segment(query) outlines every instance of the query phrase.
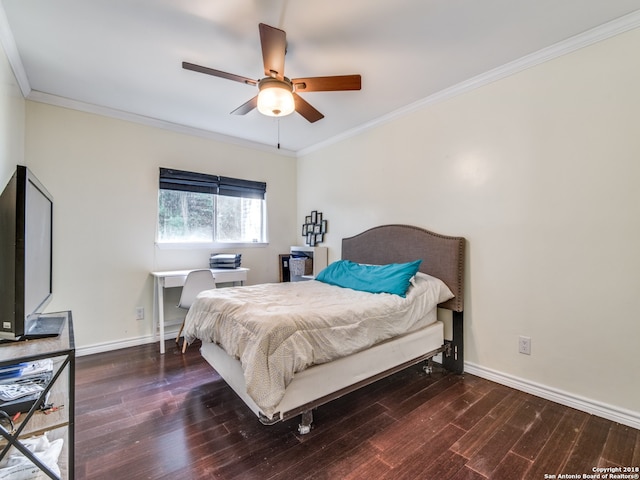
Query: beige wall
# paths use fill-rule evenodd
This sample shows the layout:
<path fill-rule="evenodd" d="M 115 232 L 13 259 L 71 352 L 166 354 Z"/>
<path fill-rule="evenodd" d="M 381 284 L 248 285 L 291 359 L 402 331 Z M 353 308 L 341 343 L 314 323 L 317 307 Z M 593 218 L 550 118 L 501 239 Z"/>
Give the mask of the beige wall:
<path fill-rule="evenodd" d="M 233 250 L 242 253 L 243 266 L 250 267 L 249 283 L 277 281 L 278 253 L 287 252 L 295 233 L 296 191 L 296 159 L 83 112 L 27 101 L 26 116 L 26 154 L 29 166 L 54 196 L 54 298 L 47 310 L 71 309 L 73 313 L 77 346 L 81 348 L 147 338 L 152 334 L 153 283 L 149 271 L 205 267 L 212 249 L 182 250 L 159 250 L 154 245 L 157 215 L 158 167 L 171 167 L 267 182 L 269 246 Z M 184 317 L 184 313 L 174 308 L 178 298 L 168 295 L 168 320 Z M 135 321 L 136 306 L 145 306 L 146 319 Z"/>
<path fill-rule="evenodd" d="M 581 398 L 640 413 L 640 389 L 638 382 L 640 323 L 640 251 L 636 245 L 640 234 L 640 64 L 637 60 L 640 47 L 640 31 L 633 31 L 569 54 L 325 148 L 305 155 L 298 163 L 298 223 L 312 208 L 322 211 L 329 224 L 327 239 L 331 261 L 340 257 L 340 239 L 376 225 L 390 223 L 415 224 L 441 233 L 465 236 L 468 240 L 467 288 L 465 319 L 466 360 L 474 365 Z M 518 335 L 532 337 L 532 356 L 518 354 Z"/>
<path fill-rule="evenodd" d="M 0 191 L 2 190 L 15 170 L 17 164 L 24 164 L 25 109 L 25 102 L 3 48 L 0 44 Z"/>

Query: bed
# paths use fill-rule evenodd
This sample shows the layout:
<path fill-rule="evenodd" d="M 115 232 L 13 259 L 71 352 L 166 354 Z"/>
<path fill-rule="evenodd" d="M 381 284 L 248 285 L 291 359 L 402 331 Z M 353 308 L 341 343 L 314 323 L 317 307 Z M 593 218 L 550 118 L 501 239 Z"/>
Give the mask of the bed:
<path fill-rule="evenodd" d="M 463 327 L 465 238 L 437 234 L 418 227 L 405 225 L 383 225 L 342 240 L 342 260 L 331 265 L 347 265 L 357 269 L 376 269 L 378 265 L 412 265 L 420 272 L 412 276 L 406 295 L 392 294 L 377 295 L 338 286 L 318 280 L 227 288 L 203 292 L 193 304 L 185 319 L 185 341 L 190 343 L 197 338 L 202 341 L 201 354 L 266 426 L 301 415 L 300 434 L 309 433 L 313 419 L 312 410 L 332 400 L 408 367 L 441 354 L 443 367 L 457 373 L 463 372 Z M 452 311 L 442 320 L 438 319 L 438 308 Z M 225 325 L 229 318 L 234 323 Z"/>

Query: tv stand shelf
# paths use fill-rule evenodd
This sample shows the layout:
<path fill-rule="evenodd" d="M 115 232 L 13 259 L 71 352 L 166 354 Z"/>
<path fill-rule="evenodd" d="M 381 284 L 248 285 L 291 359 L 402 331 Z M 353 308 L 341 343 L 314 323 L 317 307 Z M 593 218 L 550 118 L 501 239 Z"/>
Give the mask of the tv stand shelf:
<path fill-rule="evenodd" d="M 54 337 L 33 339 L 0 344 L 0 367 L 30 363 L 43 360 L 50 360 L 53 367 L 50 380 L 43 385 L 44 389 L 29 411 L 20 413 L 15 420 L 12 430 L 9 420 L 5 419 L 0 422 L 0 464 L 8 454 L 14 455 L 17 450 L 25 457 L 29 468 L 41 470 L 47 477 L 54 479 L 74 479 L 74 455 L 75 349 L 71 312 L 59 312 L 50 314 L 42 314 L 43 319 L 49 316 L 66 317 L 60 334 Z M 50 468 L 25 447 L 25 440 L 45 434 L 48 442 L 63 439 L 62 451 L 57 460 L 60 476 L 55 472 L 55 468 Z M 45 403 L 53 406 L 45 412 L 39 407 Z"/>

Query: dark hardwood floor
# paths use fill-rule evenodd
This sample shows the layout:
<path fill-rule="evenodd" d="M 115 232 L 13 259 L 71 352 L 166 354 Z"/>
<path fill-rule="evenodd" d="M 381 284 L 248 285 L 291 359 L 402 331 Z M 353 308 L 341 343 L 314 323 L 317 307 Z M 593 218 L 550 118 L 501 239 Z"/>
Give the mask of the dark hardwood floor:
<path fill-rule="evenodd" d="M 640 431 L 581 412 L 467 374 L 460 376 L 437 372 L 428 378 L 418 365 L 315 410 L 312 433 L 302 436 L 297 433 L 298 419 L 265 427 L 199 355 L 198 346 L 191 346 L 183 356 L 171 341 L 167 341 L 167 353 L 160 356 L 157 343 L 77 358 L 76 377 L 76 478 L 81 479 L 280 479 L 439 479 L 543 479 L 560 474 L 593 474 L 593 467 L 640 467 Z"/>

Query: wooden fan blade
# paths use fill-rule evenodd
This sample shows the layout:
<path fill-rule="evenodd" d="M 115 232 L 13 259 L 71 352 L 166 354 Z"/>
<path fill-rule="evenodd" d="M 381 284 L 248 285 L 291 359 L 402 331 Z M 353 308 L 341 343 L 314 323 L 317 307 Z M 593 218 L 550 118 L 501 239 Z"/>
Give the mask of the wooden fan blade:
<path fill-rule="evenodd" d="M 260 23 L 259 27 L 265 75 L 283 80 L 284 76 L 284 67 L 286 48 L 286 33 L 282 30 Z"/>
<path fill-rule="evenodd" d="M 242 105 L 231 112 L 229 113 L 236 115 L 244 115 L 248 113 L 257 107 L 257 103 L 258 97 L 256 96 L 251 99 Z"/>
<path fill-rule="evenodd" d="M 325 117 L 324 115 L 317 110 L 311 105 L 298 95 L 294 93 L 293 95 L 295 104 L 295 110 L 307 120 L 311 123 L 313 123 Z"/>
<path fill-rule="evenodd" d="M 334 91 L 357 90 L 361 90 L 361 75 L 354 75 L 332 76 L 304 78 L 297 78 L 292 80 L 296 91 L 304 92 L 321 91 Z"/>
<path fill-rule="evenodd" d="M 187 62 L 182 62 L 182 67 L 185 69 L 214 76 L 231 80 L 255 86 L 258 82 L 255 80 L 245 77 L 233 74 L 210 68 L 194 64 Z"/>

